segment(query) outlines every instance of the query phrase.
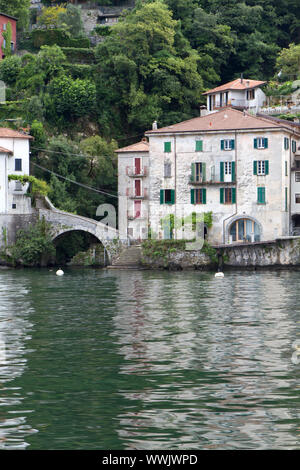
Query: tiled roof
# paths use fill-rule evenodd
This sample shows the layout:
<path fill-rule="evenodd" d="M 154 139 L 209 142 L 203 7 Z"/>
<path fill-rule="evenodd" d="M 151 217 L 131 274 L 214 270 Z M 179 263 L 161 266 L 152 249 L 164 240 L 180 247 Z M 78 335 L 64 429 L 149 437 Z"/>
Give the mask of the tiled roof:
<path fill-rule="evenodd" d="M 149 143 L 147 140 L 143 140 L 139 142 L 129 146 L 118 149 L 115 152 L 119 153 L 124 152 L 148 152 L 149 150 Z"/>
<path fill-rule="evenodd" d="M 292 127 L 288 121 L 278 123 L 278 122 L 262 117 L 257 117 L 245 112 L 228 107 L 221 111 L 204 116 L 198 117 L 169 126 L 154 130 L 150 130 L 145 133 L 147 135 L 163 133 L 175 133 L 203 131 L 216 131 L 227 130 L 229 131 L 247 129 L 257 129 L 280 128 L 284 127 L 290 129 Z"/>
<path fill-rule="evenodd" d="M 5 148 L 1 146 L 0 147 L 0 153 L 8 153 L 13 154 L 13 152 L 12 151 Z"/>
<path fill-rule="evenodd" d="M 220 86 L 207 91 L 202 95 L 220 92 L 230 90 L 242 90 L 255 88 L 262 85 L 266 83 L 265 81 L 261 81 L 255 80 L 243 79 L 241 82 L 241 78 L 237 79 Z"/>
<path fill-rule="evenodd" d="M 0 138 L 17 138 L 28 139 L 32 139 L 32 136 L 27 135 L 17 131 L 13 130 L 9 128 L 1 128 L 0 126 Z"/>

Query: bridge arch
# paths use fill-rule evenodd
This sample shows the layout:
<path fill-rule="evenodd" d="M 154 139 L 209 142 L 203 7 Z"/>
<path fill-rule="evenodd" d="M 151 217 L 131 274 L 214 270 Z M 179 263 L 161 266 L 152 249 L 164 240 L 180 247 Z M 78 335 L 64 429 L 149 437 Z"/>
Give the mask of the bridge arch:
<path fill-rule="evenodd" d="M 95 220 L 66 212 L 56 209 L 46 197 L 45 201 L 48 207 L 46 209 L 43 203 L 43 207 L 38 209 L 39 213 L 39 218 L 43 218 L 51 225 L 51 234 L 53 242 L 58 237 L 65 233 L 73 231 L 81 231 L 89 233 L 97 238 L 102 243 L 106 250 L 109 262 L 112 262 L 113 258 L 119 253 L 120 246 L 118 234 L 118 230 Z"/>

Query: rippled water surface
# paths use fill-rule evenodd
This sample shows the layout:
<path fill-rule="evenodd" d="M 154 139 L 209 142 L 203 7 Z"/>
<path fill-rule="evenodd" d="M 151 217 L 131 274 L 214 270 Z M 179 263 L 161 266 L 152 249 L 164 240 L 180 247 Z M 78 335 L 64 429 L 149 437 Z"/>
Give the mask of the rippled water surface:
<path fill-rule="evenodd" d="M 91 270 L 68 270 L 62 278 L 47 270 L 0 270 L 0 449 L 260 449 L 271 448 L 288 449 L 299 448 L 299 366 L 291 361 L 293 342 L 299 338 L 300 272 L 227 272 L 224 279 L 215 279 L 213 273 Z"/>

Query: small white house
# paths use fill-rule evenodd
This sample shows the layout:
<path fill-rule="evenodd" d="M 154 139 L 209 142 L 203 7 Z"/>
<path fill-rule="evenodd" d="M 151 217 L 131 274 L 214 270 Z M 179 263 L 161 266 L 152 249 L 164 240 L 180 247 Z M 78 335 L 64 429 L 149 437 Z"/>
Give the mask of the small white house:
<path fill-rule="evenodd" d="M 261 106 L 263 106 L 266 100 L 266 96 L 261 88 L 266 82 L 262 81 L 239 78 L 237 79 L 203 93 L 203 95 L 207 95 L 207 114 L 219 111 L 221 108 L 229 106 L 250 110 L 257 112 Z"/>
<path fill-rule="evenodd" d="M 20 175 L 29 174 L 29 142 L 32 137 L 8 128 L 0 128 L 0 215 L 13 214 L 31 214 L 31 198 L 25 195 L 27 190 L 28 185 L 23 185 L 17 181 L 8 182 L 8 174 Z"/>

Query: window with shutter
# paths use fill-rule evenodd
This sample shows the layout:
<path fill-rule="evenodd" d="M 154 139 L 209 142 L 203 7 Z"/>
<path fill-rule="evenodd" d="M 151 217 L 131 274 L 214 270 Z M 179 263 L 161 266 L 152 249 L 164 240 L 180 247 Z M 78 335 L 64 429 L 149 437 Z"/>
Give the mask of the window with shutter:
<path fill-rule="evenodd" d="M 164 142 L 164 152 L 171 152 L 171 142 Z"/>
<path fill-rule="evenodd" d="M 174 204 L 175 202 L 175 190 L 167 189 L 163 190 L 160 190 L 160 204 Z"/>
<path fill-rule="evenodd" d="M 257 190 L 257 203 L 260 204 L 264 204 L 266 203 L 265 198 L 265 187 L 258 187 Z"/>
<path fill-rule="evenodd" d="M 203 141 L 201 140 L 197 140 L 196 142 L 196 146 L 195 150 L 198 152 L 199 151 L 203 151 Z"/>
<path fill-rule="evenodd" d="M 284 149 L 287 150 L 289 149 L 289 139 L 286 137 L 284 137 Z"/>

